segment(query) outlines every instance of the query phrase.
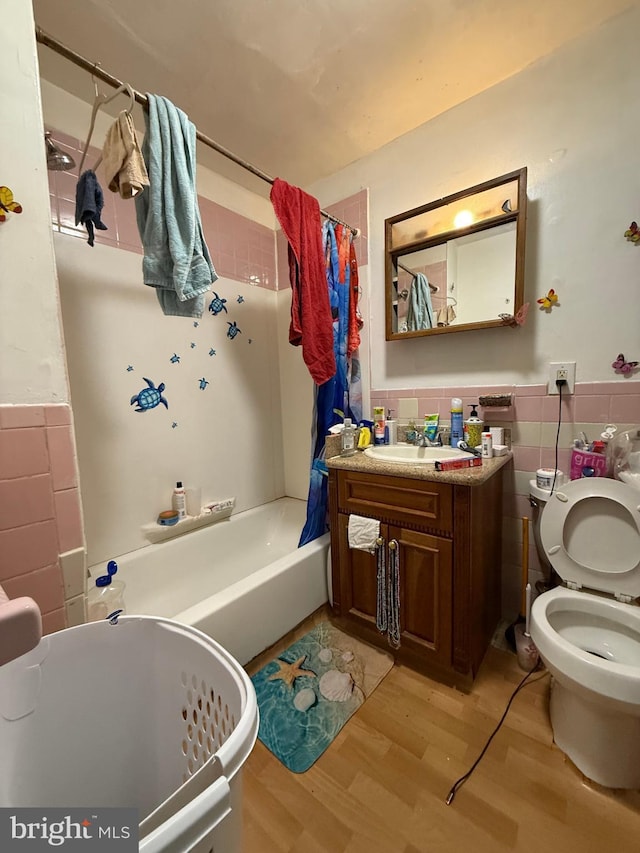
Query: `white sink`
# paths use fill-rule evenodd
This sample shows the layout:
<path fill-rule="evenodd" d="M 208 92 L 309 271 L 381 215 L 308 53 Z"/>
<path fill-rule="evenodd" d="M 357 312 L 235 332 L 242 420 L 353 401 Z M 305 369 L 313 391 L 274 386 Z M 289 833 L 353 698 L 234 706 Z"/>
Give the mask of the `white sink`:
<path fill-rule="evenodd" d="M 364 450 L 364 454 L 378 461 L 398 464 L 433 464 L 438 460 L 467 458 L 471 455 L 454 448 L 440 447 L 421 447 L 405 444 L 383 445 L 368 447 Z"/>

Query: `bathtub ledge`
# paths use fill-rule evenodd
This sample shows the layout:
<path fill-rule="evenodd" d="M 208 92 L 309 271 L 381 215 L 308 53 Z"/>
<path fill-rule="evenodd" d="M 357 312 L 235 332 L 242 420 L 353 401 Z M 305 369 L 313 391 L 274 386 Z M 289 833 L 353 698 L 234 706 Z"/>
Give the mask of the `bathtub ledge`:
<path fill-rule="evenodd" d="M 235 497 L 216 502 L 215 509 L 196 516 L 188 516 L 171 526 L 164 526 L 154 523 L 143 525 L 141 531 L 144 537 L 153 544 L 159 543 L 182 535 L 196 529 L 212 524 L 230 517 L 235 506 Z"/>

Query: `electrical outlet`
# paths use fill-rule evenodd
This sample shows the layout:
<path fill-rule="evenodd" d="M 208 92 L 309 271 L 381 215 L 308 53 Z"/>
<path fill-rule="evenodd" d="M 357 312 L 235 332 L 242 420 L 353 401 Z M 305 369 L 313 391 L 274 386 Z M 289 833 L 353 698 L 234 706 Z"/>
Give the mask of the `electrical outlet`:
<path fill-rule="evenodd" d="M 563 387 L 563 395 L 574 394 L 576 362 L 562 362 L 558 363 L 550 363 L 548 377 L 548 395 L 559 395 L 559 389 L 556 384 L 556 380 L 564 380 L 566 384 Z"/>

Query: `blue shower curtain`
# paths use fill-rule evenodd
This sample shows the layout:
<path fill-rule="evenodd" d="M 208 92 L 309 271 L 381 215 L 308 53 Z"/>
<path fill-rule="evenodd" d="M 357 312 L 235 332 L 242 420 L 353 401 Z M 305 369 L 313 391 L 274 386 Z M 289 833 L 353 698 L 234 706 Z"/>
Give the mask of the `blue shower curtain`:
<path fill-rule="evenodd" d="M 327 220 L 323 225 L 323 244 L 325 248 L 326 275 L 333 321 L 333 340 L 336 363 L 336 375 L 320 386 L 314 386 L 314 408 L 312 426 L 312 457 L 306 521 L 299 542 L 300 547 L 325 533 L 328 529 L 328 498 L 327 493 L 328 471 L 325 459 L 325 438 L 330 427 L 342 422 L 345 417 L 350 417 L 356 424 L 362 417 L 360 364 L 358 350 L 347 356 L 347 346 L 349 323 L 349 304 L 351 296 L 351 271 L 349 262 L 342 265 L 344 280 L 340 280 L 341 267 L 334 223 Z M 347 239 L 352 240 L 352 234 L 347 231 Z"/>

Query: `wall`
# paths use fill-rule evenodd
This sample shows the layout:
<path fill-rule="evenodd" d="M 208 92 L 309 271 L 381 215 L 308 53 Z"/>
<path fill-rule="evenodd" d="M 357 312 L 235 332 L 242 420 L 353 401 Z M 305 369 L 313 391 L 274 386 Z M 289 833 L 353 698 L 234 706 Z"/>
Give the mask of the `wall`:
<path fill-rule="evenodd" d="M 47 178 L 32 5 L 19 0 L 0 0 L 0 20 L 4 43 L 5 72 L 0 89 L 0 112 L 13 118 L 0 137 L 1 182 L 9 186 L 24 210 L 20 215 L 10 213 L 0 225 L 0 255 L 2 262 L 0 297 L 0 337 L 2 344 L 0 370 L 0 581 L 10 597 L 33 596 L 42 611 L 45 633 L 83 620 L 84 554 L 74 437 L 59 313 L 59 304 L 47 194 Z"/>
<path fill-rule="evenodd" d="M 519 516 L 530 514 L 526 497 L 529 478 L 539 463 L 550 464 L 559 398 L 546 396 L 547 363 L 553 361 L 577 361 L 577 395 L 564 408 L 560 458 L 565 459 L 569 442 L 583 425 L 592 439 L 607 422 L 640 423 L 640 383 L 615 374 L 610 367 L 620 350 L 635 360 L 640 352 L 638 276 L 640 249 L 623 238 L 629 222 L 639 216 L 637 171 L 627 157 L 640 133 L 640 114 L 630 106 L 638 102 L 634 76 L 640 11 L 637 7 L 491 89 L 476 96 L 309 189 L 323 201 L 368 185 L 370 196 L 370 293 L 371 401 L 392 405 L 400 399 L 420 399 L 420 413 L 439 410 L 446 418 L 452 394 L 469 403 L 495 388 L 514 390 L 515 404 L 509 412 L 491 413 L 485 418 L 511 425 L 516 449 L 515 466 L 507 478 L 503 611 L 508 617 L 518 610 Z M 387 217 L 527 165 L 529 206 L 524 299 L 532 304 L 524 328 L 506 328 L 386 343 L 384 337 L 384 221 Z M 549 313 L 539 310 L 535 301 L 552 287 L 559 293 L 559 304 Z"/>
<path fill-rule="evenodd" d="M 52 240 L 47 203 L 47 180 L 32 6 L 19 0 L 1 0 L 0 7 L 3 37 L 6 42 L 5 61 L 12 71 L 4 73 L 0 90 L 0 108 L 10 130 L 0 136 L 0 161 L 3 165 L 0 181 L 10 187 L 24 211 L 21 215 L 9 214 L 6 222 L 0 224 L 0 256 L 2 260 L 2 287 L 0 291 L 0 334 L 4 355 L 0 361 L 0 404 L 68 402 L 69 397 L 59 319 L 59 308 Z"/>
<path fill-rule="evenodd" d="M 284 486 L 276 322 L 275 239 L 271 203 L 233 185 L 204 169 L 198 169 L 198 186 L 220 194 L 226 205 L 200 194 L 200 208 L 204 233 L 219 277 L 205 300 L 205 312 L 201 320 L 163 316 L 153 289 L 142 284 L 140 243 L 135 222 L 135 205 L 105 190 L 103 219 L 109 230 L 96 232 L 96 246 L 87 247 L 85 230 L 74 222 L 75 173 L 50 173 L 51 206 L 65 336 L 78 441 L 89 566 L 147 544 L 141 529 L 170 505 L 172 488 L 178 480 L 201 488 L 203 501 L 236 496 L 236 512 L 283 496 Z M 48 84 L 43 87 L 45 115 L 56 141 L 79 162 L 84 143 L 83 121 L 88 124 L 89 106 Z M 162 391 L 164 402 L 139 412 L 131 402 L 147 385 L 146 378 Z M 112 118 L 100 115 L 93 142 L 100 143 Z M 97 161 L 98 149 L 89 149 L 87 164 Z M 228 333 L 233 323 L 240 330 L 233 338 Z M 215 293 L 222 301 L 210 310 Z M 60 126 L 75 132 L 78 136 L 59 130 Z"/>

